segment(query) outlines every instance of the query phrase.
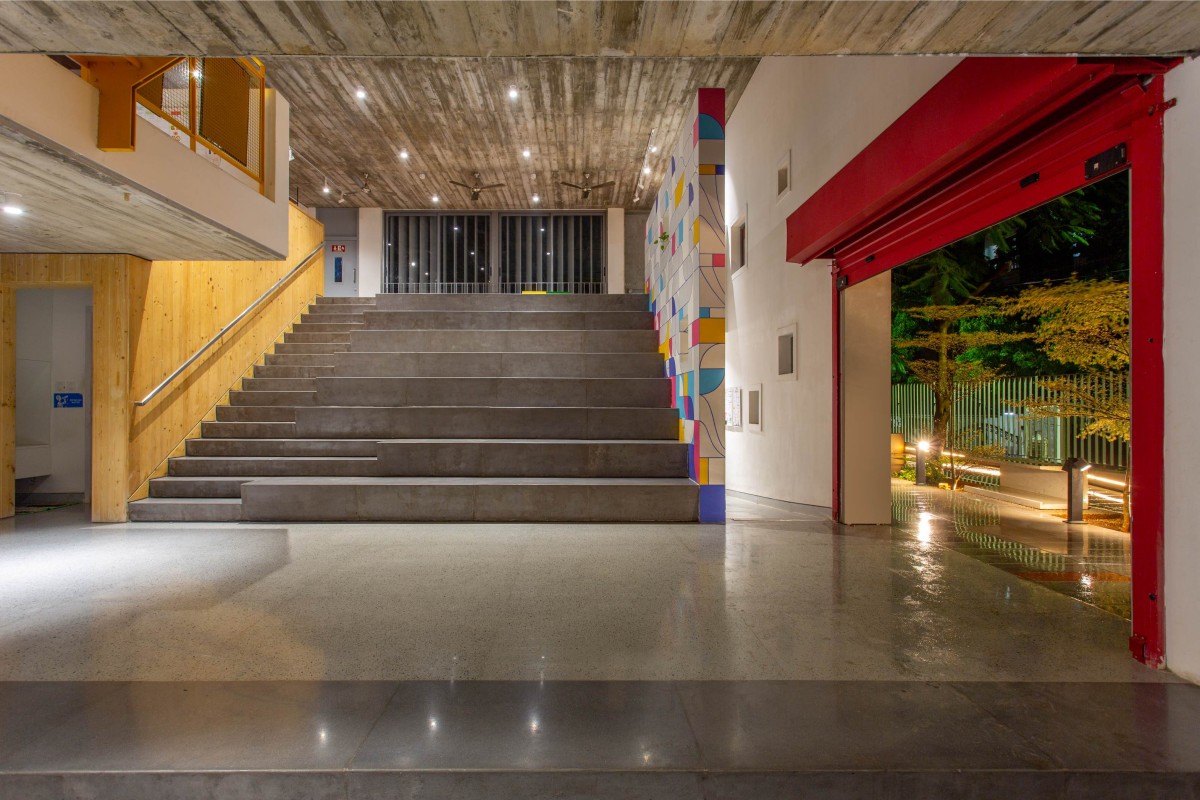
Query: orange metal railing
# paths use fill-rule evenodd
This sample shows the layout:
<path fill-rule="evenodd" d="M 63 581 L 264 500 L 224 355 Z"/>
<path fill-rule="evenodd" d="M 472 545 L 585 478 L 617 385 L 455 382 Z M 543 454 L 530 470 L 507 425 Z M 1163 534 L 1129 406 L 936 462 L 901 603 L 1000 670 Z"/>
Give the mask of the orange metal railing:
<path fill-rule="evenodd" d="M 265 76 L 263 65 L 256 58 L 176 58 L 164 68 L 136 85 L 137 104 L 149 114 L 141 114 L 195 152 L 226 162 L 256 182 L 261 193 L 265 193 Z"/>

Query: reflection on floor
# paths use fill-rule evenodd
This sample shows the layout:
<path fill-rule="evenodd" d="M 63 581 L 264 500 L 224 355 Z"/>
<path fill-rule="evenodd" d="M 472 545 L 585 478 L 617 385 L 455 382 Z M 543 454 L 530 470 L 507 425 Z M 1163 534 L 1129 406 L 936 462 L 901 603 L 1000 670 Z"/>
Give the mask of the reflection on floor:
<path fill-rule="evenodd" d="M 1094 606 L 1129 621 L 1131 617 L 1130 596 L 1131 555 L 1130 535 L 1091 525 L 1068 525 L 1054 516 L 1011 504 L 931 487 L 918 487 L 906 481 L 892 480 L 893 516 L 898 534 L 914 537 L 919 541 L 951 549 Z"/>
<path fill-rule="evenodd" d="M 825 511 L 784 511 L 731 498 L 729 525 L 538 525 L 518 524 L 334 525 L 170 524 L 90 525 L 80 509 L 50 512 L 4 521 L 0 536 L 0 680 L 683 680 L 1161 680 L 1169 676 L 1140 667 L 1126 654 L 1127 622 L 955 551 L 967 543 L 940 515 L 931 521 L 929 535 L 949 543 L 942 548 L 884 527 L 845 529 L 830 522 Z"/>
<path fill-rule="evenodd" d="M 79 509 L 55 511 L 0 522 L 0 800 L 54 798 L 441 800 L 653 798 L 659 800 L 978 797 L 1019 798 L 1200 797 L 1200 688 L 1139 665 L 1127 656 L 1125 620 L 1018 576 L 1042 561 L 1005 572 L 960 551 L 976 540 L 956 530 L 939 498 L 909 492 L 898 499 L 904 525 L 847 529 L 833 524 L 821 509 L 784 511 L 730 497 L 728 525 L 91 525 Z M 1074 556 L 1048 529 L 1009 540 L 1049 558 Z M 965 527 L 997 538 L 1010 527 L 1003 521 Z"/>

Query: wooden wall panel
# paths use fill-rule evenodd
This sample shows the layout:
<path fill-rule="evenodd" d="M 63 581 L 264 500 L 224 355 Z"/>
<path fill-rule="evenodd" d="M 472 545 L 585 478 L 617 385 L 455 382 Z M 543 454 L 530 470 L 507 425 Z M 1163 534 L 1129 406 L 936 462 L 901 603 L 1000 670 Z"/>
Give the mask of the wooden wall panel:
<path fill-rule="evenodd" d="M 15 451 L 15 336 L 16 332 L 15 307 L 15 289 L 0 283 L 0 519 L 14 514 Z"/>
<path fill-rule="evenodd" d="M 323 241 L 323 226 L 291 205 L 289 223 L 290 252 L 286 262 L 149 262 L 129 255 L 43 254 L 0 254 L 0 517 L 12 515 L 15 450 L 15 289 L 20 288 L 91 287 L 93 292 L 92 471 L 92 520 L 98 522 L 126 521 L 128 500 L 142 491 L 148 478 L 165 467 L 165 461 L 204 418 L 323 288 L 324 259 L 317 257 L 274 296 L 146 407 L 135 409 L 132 405 Z"/>
<path fill-rule="evenodd" d="M 129 284 L 130 317 L 131 402 L 144 396 L 325 239 L 323 225 L 291 205 L 289 220 L 289 252 L 287 260 L 274 262 L 180 261 L 145 262 L 131 272 Z M 323 288 L 324 260 L 318 256 L 275 295 L 145 407 L 132 408 L 127 486 L 129 497 L 145 496 L 146 480 L 165 469 L 165 460 L 180 448 L 187 437 L 197 432 L 200 423 L 252 367 Z"/>

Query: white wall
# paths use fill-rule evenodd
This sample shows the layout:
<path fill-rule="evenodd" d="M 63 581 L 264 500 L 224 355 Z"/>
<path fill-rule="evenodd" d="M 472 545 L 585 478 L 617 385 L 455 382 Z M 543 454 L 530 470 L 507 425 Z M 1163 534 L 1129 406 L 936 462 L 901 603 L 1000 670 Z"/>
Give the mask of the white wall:
<path fill-rule="evenodd" d="M 800 266 L 785 261 L 786 217 L 959 62 L 957 57 L 783 57 L 762 59 L 726 127 L 726 227 L 746 213 L 748 266 L 729 279 L 727 310 L 726 385 L 744 387 L 760 382 L 763 386 L 762 432 L 728 432 L 726 478 L 728 489 L 780 500 L 828 507 L 832 493 L 831 280 L 827 261 Z M 776 330 L 792 323 L 798 324 L 798 381 L 776 378 Z M 776 198 L 776 166 L 791 149 L 792 189 L 781 198 Z"/>
<path fill-rule="evenodd" d="M 1200 221 L 1200 68 L 1200 61 L 1189 60 L 1166 75 L 1166 98 L 1178 98 L 1178 106 L 1165 114 L 1165 327 L 1164 334 L 1166 443 L 1165 448 L 1165 597 L 1167 666 L 1179 675 L 1200 682 L 1200 529 L 1200 502 L 1193 486 L 1200 471 L 1200 441 L 1195 416 L 1196 399 L 1200 394 L 1200 313 L 1200 266 L 1197 262 L 1197 226 Z"/>
<path fill-rule="evenodd" d="M 17 291 L 17 444 L 45 444 L 49 446 L 49 476 L 27 482 L 21 488 L 41 494 L 86 494 L 89 487 L 89 419 L 91 412 L 90 349 L 91 345 L 90 315 L 91 289 L 22 289 Z M 82 392 L 84 400 L 83 408 L 53 408 L 53 392 Z"/>
<path fill-rule="evenodd" d="M 268 96 L 267 159 L 274 165 L 268 173 L 270 185 L 267 197 L 175 141 L 144 119 L 136 119 L 135 152 L 107 152 L 97 149 L 99 90 L 43 55 L 0 55 L 0 75 L 21 76 L 20 80 L 0 80 L 0 115 L 76 154 L 78 158 L 118 174 L 149 191 L 197 213 L 219 225 L 265 247 L 283 258 L 288 253 L 288 179 L 289 103 L 272 90 Z"/>
<path fill-rule="evenodd" d="M 608 287 L 607 291 L 611 294 L 621 294 L 626 291 L 625 282 L 625 214 L 623 208 L 608 208 L 607 212 L 606 233 L 606 266 Z"/>
<path fill-rule="evenodd" d="M 383 240 L 383 208 L 360 208 L 358 228 L 358 296 L 373 297 L 381 291 L 382 282 Z"/>

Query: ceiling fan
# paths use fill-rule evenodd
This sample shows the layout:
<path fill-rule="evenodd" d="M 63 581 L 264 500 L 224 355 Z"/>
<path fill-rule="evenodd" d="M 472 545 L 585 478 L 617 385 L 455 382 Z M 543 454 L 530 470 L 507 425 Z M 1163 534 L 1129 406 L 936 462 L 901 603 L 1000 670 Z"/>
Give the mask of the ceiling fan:
<path fill-rule="evenodd" d="M 480 198 L 481 192 L 485 190 L 504 187 L 506 184 L 500 183 L 481 185 L 481 175 L 478 171 L 473 174 L 474 180 L 474 186 L 452 180 L 449 183 L 465 188 L 471 192 L 471 202 L 477 202 Z"/>
<path fill-rule="evenodd" d="M 609 181 L 592 186 L 590 181 L 591 177 L 591 173 L 584 173 L 583 180 L 583 185 L 580 185 L 564 181 L 559 183 L 565 186 L 576 189 L 581 190 L 583 200 L 589 199 L 593 190 L 606 188 L 615 185 L 615 181 Z"/>

